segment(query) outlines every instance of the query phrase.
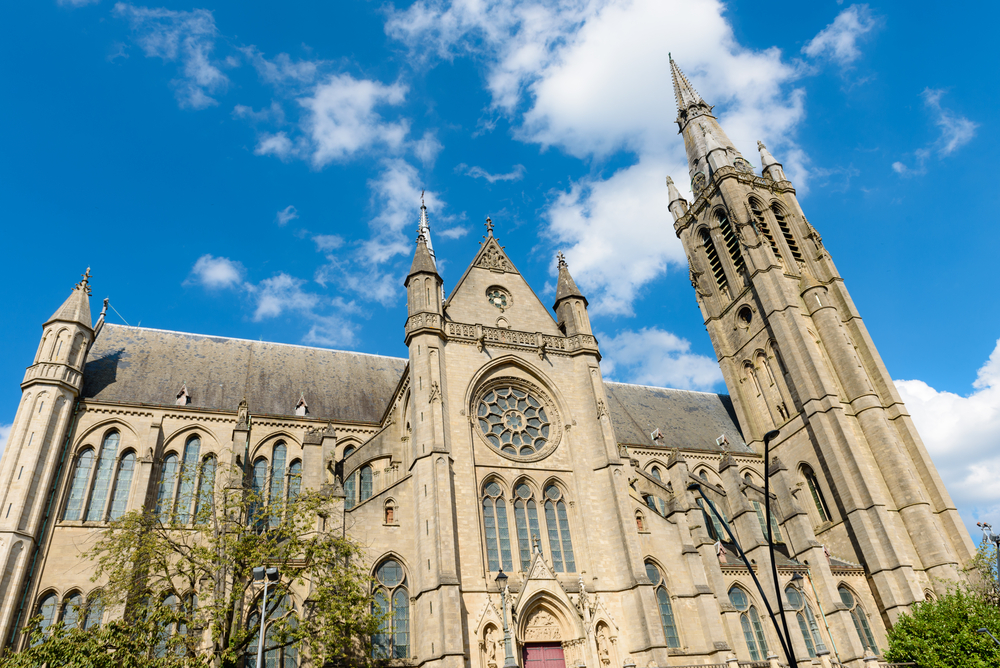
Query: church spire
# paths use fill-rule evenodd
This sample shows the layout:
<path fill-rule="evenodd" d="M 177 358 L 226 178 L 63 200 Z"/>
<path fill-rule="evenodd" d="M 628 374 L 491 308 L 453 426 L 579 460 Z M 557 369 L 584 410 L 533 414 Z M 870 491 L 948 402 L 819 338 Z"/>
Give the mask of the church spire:
<path fill-rule="evenodd" d="M 563 254 L 560 251 L 557 255 L 558 263 L 558 275 L 555 308 L 558 308 L 559 303 L 564 299 L 571 297 L 576 297 L 582 299 L 584 304 L 588 304 L 586 298 L 578 288 L 568 269 L 568 265 Z"/>
<path fill-rule="evenodd" d="M 421 194 L 420 220 L 418 226 L 418 233 L 422 235 L 425 239 L 428 251 L 432 259 L 436 261 L 436 256 L 433 247 L 431 238 L 428 218 L 427 213 L 427 208 L 424 201 L 424 190 Z"/>
<path fill-rule="evenodd" d="M 558 274 L 556 300 L 553 307 L 556 312 L 560 328 L 566 336 L 573 336 L 579 334 L 591 335 L 592 331 L 587 311 L 588 301 L 579 289 L 569 272 L 568 266 L 563 255 L 560 251 L 557 255 L 558 261 Z"/>
<path fill-rule="evenodd" d="M 686 116 L 689 109 L 698 106 L 705 107 L 710 111 L 711 107 L 707 105 L 700 95 L 693 87 L 681 70 L 672 59 L 672 55 L 668 54 L 671 70 L 674 90 L 679 113 L 678 122 L 680 124 L 682 116 Z"/>
<path fill-rule="evenodd" d="M 409 278 L 418 273 L 425 273 L 438 275 L 432 253 L 431 253 L 423 232 L 422 231 L 417 234 L 416 247 L 413 259 L 407 280 L 409 283 Z"/>
<path fill-rule="evenodd" d="M 89 301 L 91 292 L 89 284 L 90 274 L 90 268 L 88 267 L 80 282 L 76 284 L 70 295 L 62 305 L 48 320 L 46 324 L 55 321 L 61 321 L 81 324 L 92 330 L 92 325 Z"/>

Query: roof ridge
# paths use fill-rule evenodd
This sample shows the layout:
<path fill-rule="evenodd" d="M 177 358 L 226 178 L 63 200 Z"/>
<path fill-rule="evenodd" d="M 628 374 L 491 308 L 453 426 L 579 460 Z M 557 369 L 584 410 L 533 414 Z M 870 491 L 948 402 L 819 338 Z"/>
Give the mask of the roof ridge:
<path fill-rule="evenodd" d="M 665 390 L 675 392 L 683 392 L 699 394 L 703 394 L 717 396 L 731 396 L 723 393 L 683 389 L 641 384 L 637 383 L 629 383 L 605 379 L 603 382 L 619 385 L 625 385 L 635 387 L 640 387 L 652 389 Z"/>
<path fill-rule="evenodd" d="M 170 330 L 147 327 L 124 325 L 109 322 L 106 327 L 148 331 L 207 338 L 223 339 L 253 343 L 262 343 L 272 345 L 340 353 L 363 356 L 377 357 L 407 362 L 408 358 L 348 350 L 344 350 L 271 341 L 247 339 L 237 337 Z"/>

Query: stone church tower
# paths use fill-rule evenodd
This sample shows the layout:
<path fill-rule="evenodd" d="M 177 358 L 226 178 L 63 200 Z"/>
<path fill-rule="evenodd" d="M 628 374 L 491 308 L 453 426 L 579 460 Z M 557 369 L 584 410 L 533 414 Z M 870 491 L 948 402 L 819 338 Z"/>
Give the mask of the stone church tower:
<path fill-rule="evenodd" d="M 797 498 L 809 513 L 802 523 L 817 527 L 815 538 L 836 554 L 853 554 L 865 568 L 874 597 L 889 622 L 931 591 L 941 593 L 959 576 L 959 569 L 974 553 L 973 545 L 818 231 L 808 222 L 780 163 L 758 142 L 763 170 L 759 177 L 724 132 L 706 103 L 671 59 L 680 131 L 684 140 L 695 202 L 687 204 L 668 177 L 671 214 L 689 260 L 691 281 L 747 443 L 760 451 L 764 432 L 780 428 L 780 436 L 772 445 L 771 476 L 787 469 L 798 471 Z M 819 547 L 803 543 L 796 559 L 812 561 Z"/>

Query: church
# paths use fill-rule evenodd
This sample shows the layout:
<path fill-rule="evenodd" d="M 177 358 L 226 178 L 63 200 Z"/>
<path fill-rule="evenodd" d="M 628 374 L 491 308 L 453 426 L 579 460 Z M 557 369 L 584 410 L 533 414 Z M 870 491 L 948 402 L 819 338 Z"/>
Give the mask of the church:
<path fill-rule="evenodd" d="M 92 322 L 87 276 L 46 323 L 22 384 L 23 394 L 0 466 L 0 634 L 4 647 L 24 647 L 20 628 L 35 614 L 51 625 L 79 604 L 82 624 L 98 623 L 111 612 L 89 605 L 101 588 L 80 550 L 110 521 L 130 510 L 190 504 L 197 495 L 183 490 L 177 470 L 193 466 L 199 486 L 212 487 L 216 462 L 240 461 L 248 483 L 274 496 L 331 485 L 343 490 L 344 529 L 368 550 L 377 600 L 392 615 L 383 640 L 395 665 L 441 668 L 599 668 L 784 665 L 785 657 L 766 610 L 779 588 L 799 666 L 870 666 L 887 646 L 887 628 L 914 603 L 943 594 L 976 551 L 818 231 L 809 223 L 778 160 L 759 142 L 760 171 L 734 146 L 706 103 L 671 59 L 679 128 L 687 151 L 693 200 L 688 203 L 666 177 L 673 226 L 688 256 L 691 283 L 728 389 L 726 395 L 609 382 L 602 377 L 600 343 L 591 331 L 587 301 L 560 255 L 555 303 L 548 309 L 515 267 L 491 229 L 446 299 L 423 206 L 406 291 L 405 359 L 154 329 Z M 770 527 L 775 545 L 775 584 L 765 536 Z M 771 491 L 770 516 L 765 511 L 765 475 Z M 769 433 L 771 461 L 764 462 L 764 435 Z M 274 665 L 299 665 L 290 652 Z M 755 577 L 771 599 L 763 601 Z"/>

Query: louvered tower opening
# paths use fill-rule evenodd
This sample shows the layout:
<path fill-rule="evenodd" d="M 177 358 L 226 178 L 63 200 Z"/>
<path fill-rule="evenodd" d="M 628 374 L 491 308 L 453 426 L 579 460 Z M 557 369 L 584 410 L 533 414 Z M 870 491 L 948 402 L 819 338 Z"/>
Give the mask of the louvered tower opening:
<path fill-rule="evenodd" d="M 751 198 L 749 202 L 751 210 L 756 222 L 759 231 L 765 237 L 777 259 L 781 260 L 781 253 L 773 234 L 769 228 L 761 206 L 760 202 L 755 199 Z"/>
<path fill-rule="evenodd" d="M 712 241 L 710 233 L 707 229 L 702 228 L 700 233 L 711 270 L 718 286 L 723 295 L 728 295 L 728 283 L 721 260 L 715 247 Z"/>
<path fill-rule="evenodd" d="M 794 260 L 798 263 L 802 263 L 803 259 L 802 254 L 791 231 L 785 216 L 780 207 L 776 204 L 772 204 L 771 209 L 791 254 Z"/>
<path fill-rule="evenodd" d="M 739 241 L 726 214 L 722 211 L 718 211 L 716 215 L 728 252 L 738 273 L 741 274 L 745 271 L 745 264 L 742 255 Z"/>

